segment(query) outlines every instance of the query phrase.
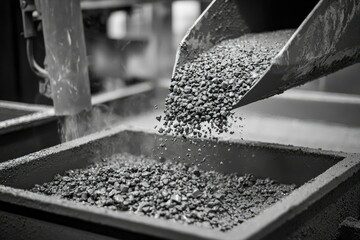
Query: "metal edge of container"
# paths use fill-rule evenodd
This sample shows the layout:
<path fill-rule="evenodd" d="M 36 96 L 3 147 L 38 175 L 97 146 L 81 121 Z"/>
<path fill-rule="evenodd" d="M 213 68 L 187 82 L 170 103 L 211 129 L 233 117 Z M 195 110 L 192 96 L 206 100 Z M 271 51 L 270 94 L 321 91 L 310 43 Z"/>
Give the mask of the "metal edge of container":
<path fill-rule="evenodd" d="M 56 116 L 54 114 L 53 109 L 49 109 L 49 110 L 38 112 L 31 113 L 20 117 L 15 118 L 0 122 L 0 135 L 5 134 L 12 132 L 17 131 L 31 127 L 41 125 L 41 124 L 56 120 Z"/>
<path fill-rule="evenodd" d="M 59 132 L 58 116 L 57 118 L 52 107 L 30 104 L 10 102 L 4 102 L 0 101 L 0 107 L 19 110 L 29 112 L 28 114 L 3 121 L 0 121 L 0 149 L 0 162 L 5 161 L 37 151 L 61 143 Z M 100 94 L 93 96 L 92 100 L 94 106 L 119 106 L 116 112 L 120 114 L 125 104 L 136 105 L 137 103 L 131 103 L 144 94 L 148 96 L 153 94 L 154 90 L 153 84 L 149 83 L 141 83 L 124 89 L 120 89 L 105 93 Z M 139 111 L 143 111 L 145 106 L 141 107 L 140 105 Z M 148 103 L 145 107 L 150 107 Z"/>
<path fill-rule="evenodd" d="M 85 206 L 65 200 L 61 200 L 2 185 L 0 187 L 0 201 L 5 202 L 9 202 L 16 205 L 39 210 L 58 215 L 64 215 L 64 216 L 111 227 L 125 229 L 131 232 L 140 232 L 144 234 L 164 238 L 170 237 L 174 239 L 258 239 L 269 232 L 273 231 L 286 221 L 292 218 L 341 184 L 360 169 L 360 155 L 341 153 L 304 148 L 295 148 L 300 149 L 303 153 L 326 155 L 338 157 L 343 159 L 312 180 L 301 186 L 291 194 L 267 209 L 254 218 L 225 234 L 215 230 L 201 229 L 201 231 L 196 227 L 179 224 L 164 220 L 132 215 L 128 213 L 116 212 L 98 208 Z M 35 161 L 39 158 L 47 158 L 62 152 L 78 148 L 90 142 L 95 142 L 103 138 L 113 136 L 122 131 L 131 130 L 120 126 L 119 127 L 99 132 L 95 135 L 91 135 L 32 154 L 4 163 L 0 164 L 0 171 L 6 169 L 15 167 L 27 162 Z M 275 144 L 266 144 L 266 147 L 288 150 L 295 150 L 294 147 Z M 248 144 L 259 146 L 265 146 L 265 144 L 248 142 Z"/>
<path fill-rule="evenodd" d="M 230 233 L 229 239 L 260 239 L 271 233 L 276 228 L 287 222 L 290 219 L 298 215 L 303 211 L 311 206 L 348 179 L 360 170 L 360 154 L 355 154 L 353 155 L 349 155 L 341 161 L 328 169 L 328 170 L 318 176 L 310 182 L 307 182 L 288 196 L 278 202 L 273 206 L 265 209 L 260 218 L 257 219 L 253 218 L 243 224 L 238 228 L 231 232 Z M 241 238 L 237 237 L 242 234 Z"/>
<path fill-rule="evenodd" d="M 37 126 L 43 123 L 46 123 L 50 121 L 57 120 L 53 108 L 45 105 L 29 104 L 14 102 L 4 101 L 0 101 L 0 107 L 5 107 L 11 109 L 19 110 L 28 112 L 30 113 L 19 117 L 0 122 L 0 135 L 19 130 L 33 126 Z M 92 103 L 94 106 L 111 102 L 132 96 L 148 92 L 154 89 L 152 85 L 148 83 L 142 83 L 134 86 L 127 87 L 126 89 L 119 89 L 105 93 L 98 94 L 92 97 Z"/>
<path fill-rule="evenodd" d="M 4 101 L 0 100 L 0 107 L 3 108 L 9 109 L 10 112 L 12 110 L 16 111 L 20 111 L 25 112 L 23 115 L 6 120 L 0 122 L 0 135 L 3 134 L 14 131 L 26 128 L 30 126 L 38 125 L 42 123 L 47 122 L 54 118 L 52 108 L 48 106 L 42 105 L 22 103 L 16 102 Z"/>
<path fill-rule="evenodd" d="M 0 100 L 0 107 L 8 108 L 23 111 L 30 112 L 34 112 L 45 111 L 51 109 L 52 107 L 46 105 L 32 104 L 19 102 L 15 102 L 3 100 Z"/>

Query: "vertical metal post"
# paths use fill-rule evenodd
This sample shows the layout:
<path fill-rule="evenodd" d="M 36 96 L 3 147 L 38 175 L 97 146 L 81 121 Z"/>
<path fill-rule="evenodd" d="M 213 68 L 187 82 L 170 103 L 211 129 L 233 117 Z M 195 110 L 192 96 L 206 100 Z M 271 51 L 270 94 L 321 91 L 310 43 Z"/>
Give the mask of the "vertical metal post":
<path fill-rule="evenodd" d="M 56 115 L 74 115 L 85 109 L 91 108 L 91 100 L 88 71 L 88 65 L 87 61 L 83 27 L 81 10 L 80 5 L 80 0 L 40 0 L 44 38 L 46 50 L 45 66 L 50 80 L 52 95 Z"/>

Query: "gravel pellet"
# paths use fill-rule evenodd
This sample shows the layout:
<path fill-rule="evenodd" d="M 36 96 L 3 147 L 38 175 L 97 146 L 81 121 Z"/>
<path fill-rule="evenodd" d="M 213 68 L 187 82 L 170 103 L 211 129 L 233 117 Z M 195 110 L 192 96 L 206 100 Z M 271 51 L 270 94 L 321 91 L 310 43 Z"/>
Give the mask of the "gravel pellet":
<path fill-rule="evenodd" d="M 229 120 L 233 115 L 232 108 L 262 75 L 263 75 L 270 65 L 272 60 L 285 44 L 293 32 L 293 30 L 282 30 L 279 31 L 255 34 L 248 34 L 236 39 L 227 40 L 220 43 L 212 48 L 208 51 L 201 54 L 194 60 L 186 63 L 176 70 L 173 78 L 171 79 L 170 92 L 165 101 L 165 107 L 163 121 L 164 128 L 159 129 L 159 133 L 171 133 L 178 135 L 197 137 L 208 137 L 228 131 L 231 124 Z M 202 123 L 208 123 L 207 127 Z"/>
<path fill-rule="evenodd" d="M 84 169 L 69 170 L 62 175 L 58 175 L 50 182 L 34 186 L 30 191 L 50 195 L 90 205 L 107 208 L 116 211 L 128 211 L 133 213 L 152 217 L 172 220 L 186 224 L 191 224 L 202 227 L 227 231 L 258 214 L 264 209 L 290 193 L 294 189 L 295 185 L 280 184 L 268 178 L 264 179 L 256 178 L 250 174 L 239 176 L 235 174 L 223 174 L 213 171 L 204 171 L 195 167 L 185 165 L 181 163 L 173 163 L 168 161 L 160 162 L 140 156 L 134 156 L 126 154 L 117 154 L 100 164 L 92 165 Z"/>

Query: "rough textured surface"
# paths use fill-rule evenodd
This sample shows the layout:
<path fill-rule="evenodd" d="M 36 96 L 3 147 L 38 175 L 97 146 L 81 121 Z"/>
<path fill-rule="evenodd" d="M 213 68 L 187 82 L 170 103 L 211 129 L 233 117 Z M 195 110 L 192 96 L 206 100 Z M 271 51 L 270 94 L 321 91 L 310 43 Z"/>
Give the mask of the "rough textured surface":
<path fill-rule="evenodd" d="M 227 40 L 220 43 L 206 52 L 199 55 L 199 57 L 190 62 L 185 63 L 177 69 L 171 81 L 170 92 L 165 101 L 166 108 L 162 120 L 159 116 L 159 121 L 163 120 L 164 128 L 160 128 L 159 132 L 173 133 L 177 135 L 189 135 L 197 137 L 208 136 L 214 131 L 218 133 L 227 132 L 229 125 L 228 118 L 234 116 L 231 111 L 233 107 L 239 100 L 264 73 L 270 65 L 272 60 L 285 44 L 293 32 L 291 29 L 281 31 L 257 34 L 248 34 L 236 39 Z M 210 124 L 206 128 L 201 124 L 206 122 Z"/>
<path fill-rule="evenodd" d="M 216 44 L 226 39 L 230 39 L 238 37 L 250 31 L 249 27 L 246 22 L 248 21 L 240 12 L 248 8 L 246 8 L 248 4 L 237 1 L 212 1 L 207 8 L 186 34 L 180 44 L 176 61 L 176 66 L 180 66 L 186 62 L 195 58 L 201 53 L 208 50 Z"/>
<path fill-rule="evenodd" d="M 355 239 L 360 239 L 360 222 L 359 220 L 352 217 L 348 217 L 340 224 L 339 229 L 340 234 L 339 235 L 338 240 Z"/>
<path fill-rule="evenodd" d="M 94 165 L 86 169 L 68 170 L 63 176 L 58 175 L 50 182 L 35 186 L 31 191 L 73 200 L 79 202 L 120 211 L 128 211 L 157 218 L 171 219 L 180 222 L 208 228 L 215 228 L 226 231 L 256 215 L 264 209 L 292 191 L 296 186 L 277 183 L 270 179 L 257 179 L 251 175 L 238 176 L 234 174 L 225 175 L 212 171 L 204 171 L 178 163 L 162 162 L 148 159 L 144 157 L 137 157 L 130 155 L 114 155 L 111 159 L 107 159 L 103 164 Z"/>

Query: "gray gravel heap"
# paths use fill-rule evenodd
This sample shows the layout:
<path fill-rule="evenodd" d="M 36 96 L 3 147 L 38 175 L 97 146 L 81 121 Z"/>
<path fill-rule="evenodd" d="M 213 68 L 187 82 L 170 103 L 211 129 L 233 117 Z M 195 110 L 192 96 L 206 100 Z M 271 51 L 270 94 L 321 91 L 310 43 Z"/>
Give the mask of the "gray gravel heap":
<path fill-rule="evenodd" d="M 234 174 L 225 175 L 214 171 L 204 171 L 178 163 L 162 162 L 125 154 L 126 155 L 115 155 L 101 164 L 93 165 L 85 169 L 68 170 L 63 176 L 58 175 L 50 182 L 35 186 L 31 191 L 48 195 L 53 195 L 85 204 L 97 206 L 119 211 L 127 211 L 156 218 L 170 219 L 178 222 L 226 231 L 254 216 L 283 197 L 287 195 L 294 189 L 296 185 L 287 185 L 278 183 L 270 179 L 257 179 L 253 176 L 248 174 L 241 176 Z"/>
<path fill-rule="evenodd" d="M 203 137 L 207 137 L 211 136 L 211 129 L 217 133 L 227 132 L 230 126 L 229 119 L 233 114 L 231 111 L 233 107 L 270 66 L 272 60 L 285 44 L 293 32 L 293 30 L 284 30 L 280 31 L 256 34 L 248 34 L 236 39 L 227 40 L 220 43 L 212 48 L 208 51 L 201 54 L 194 60 L 186 63 L 177 69 L 171 81 L 170 92 L 165 101 L 165 108 L 163 120 L 163 126 L 157 130 L 161 133 L 172 133 L 176 135 Z M 201 126 L 206 122 L 210 124 L 210 128 Z M 158 121 L 162 118 L 158 116 Z"/>

